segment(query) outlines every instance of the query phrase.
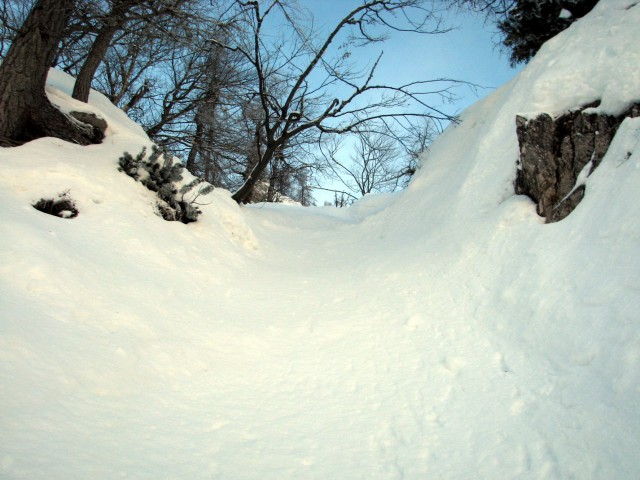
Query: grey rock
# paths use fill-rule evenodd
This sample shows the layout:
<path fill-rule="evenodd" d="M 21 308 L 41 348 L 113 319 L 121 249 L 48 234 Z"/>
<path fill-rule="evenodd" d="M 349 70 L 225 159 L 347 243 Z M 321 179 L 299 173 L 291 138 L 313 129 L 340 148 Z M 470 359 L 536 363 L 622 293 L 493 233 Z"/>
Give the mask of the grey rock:
<path fill-rule="evenodd" d="M 92 113 L 86 112 L 72 111 L 69 115 L 78 121 L 89 126 L 92 131 L 91 136 L 96 143 L 100 142 L 104 137 L 108 125 L 105 120 Z"/>
<path fill-rule="evenodd" d="M 585 185 L 575 188 L 577 179 L 583 168 L 589 168 L 589 175 L 599 166 L 619 126 L 626 117 L 634 117 L 640 115 L 640 105 L 636 105 L 620 116 L 605 115 L 584 111 L 599 104 L 595 103 L 577 109 L 554 119 L 549 114 L 541 114 L 534 118 L 528 118 L 520 116 L 516 117 L 516 128 L 520 149 L 520 155 L 515 183 L 515 193 L 529 196 L 537 205 L 537 213 L 545 218 L 546 223 L 553 223 L 561 220 L 572 212 L 585 195 Z"/>

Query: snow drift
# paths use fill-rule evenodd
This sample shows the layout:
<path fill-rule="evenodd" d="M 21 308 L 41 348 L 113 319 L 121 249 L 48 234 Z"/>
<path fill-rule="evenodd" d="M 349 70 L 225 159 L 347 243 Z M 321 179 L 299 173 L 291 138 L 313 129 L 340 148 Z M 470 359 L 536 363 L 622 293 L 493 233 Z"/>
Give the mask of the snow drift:
<path fill-rule="evenodd" d="M 640 52 L 637 48 L 640 7 L 629 0 L 603 0 L 590 14 L 547 43 L 521 75 L 465 112 L 460 123 L 437 140 L 408 190 L 398 195 L 370 196 L 345 210 L 269 205 L 240 208 L 220 189 L 207 196 L 199 222 L 185 226 L 154 215 L 154 194 L 116 169 L 122 151 L 136 153 L 149 142 L 142 131 L 94 91 L 88 107 L 110 123 L 104 144 L 82 147 L 48 138 L 0 152 L 0 196 L 3 236 L 0 267 L 1 318 L 0 323 L 0 477 L 9 479 L 130 478 L 251 479 L 598 478 L 633 479 L 640 475 L 640 256 L 640 119 L 625 119 L 600 167 L 586 180 L 586 196 L 576 210 L 560 223 L 545 226 L 528 199 L 512 194 L 518 150 L 515 129 L 516 114 L 558 113 L 601 99 L 600 110 L 614 115 L 640 99 Z M 75 219 L 60 219 L 34 210 L 32 203 L 66 191 L 81 213 Z M 48 96 L 64 108 L 79 108 L 68 95 L 73 81 L 52 71 Z"/>

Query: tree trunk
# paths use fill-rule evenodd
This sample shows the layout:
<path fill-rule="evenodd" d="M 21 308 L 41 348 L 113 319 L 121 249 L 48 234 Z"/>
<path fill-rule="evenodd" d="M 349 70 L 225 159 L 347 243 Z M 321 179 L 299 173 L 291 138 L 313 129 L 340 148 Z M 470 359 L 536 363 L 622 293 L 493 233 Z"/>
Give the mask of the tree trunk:
<path fill-rule="evenodd" d="M 117 26 L 109 26 L 102 29 L 98 34 L 95 39 L 91 49 L 80 70 L 75 83 L 72 95 L 73 98 L 86 103 L 88 102 L 92 81 L 97 70 L 103 60 L 106 53 L 117 30 Z"/>
<path fill-rule="evenodd" d="M 200 151 L 203 139 L 204 133 L 204 126 L 199 112 L 195 117 L 194 122 L 196 125 L 196 131 L 192 143 L 191 148 L 188 155 L 186 165 L 187 170 L 193 174 L 195 174 L 196 161 L 197 155 Z"/>
<path fill-rule="evenodd" d="M 269 182 L 266 201 L 271 203 L 276 200 L 277 192 L 276 184 L 278 183 L 280 172 L 280 167 L 279 169 L 280 161 L 279 156 L 274 155 L 271 164 L 271 173 L 269 178 Z"/>
<path fill-rule="evenodd" d="M 72 97 L 87 104 L 88 100 L 92 81 L 97 70 L 104 58 L 114 36 L 117 31 L 121 29 L 127 18 L 125 14 L 134 6 L 142 2 L 139 0 L 118 0 L 114 5 L 109 13 L 106 17 L 103 25 L 96 37 L 89 53 L 82 66 L 75 83 Z"/>
<path fill-rule="evenodd" d="M 248 175 L 243 185 L 232 195 L 232 199 L 238 203 L 244 204 L 249 203 L 255 186 L 258 180 L 273 157 L 275 151 L 271 148 L 267 148 L 255 166 Z"/>
<path fill-rule="evenodd" d="M 72 120 L 63 114 L 50 103 L 45 92 L 45 88 L 48 71 L 53 60 L 65 26 L 72 12 L 76 0 L 38 0 L 26 19 L 20 31 L 11 45 L 0 68 L 0 144 L 11 145 L 50 135 L 81 144 L 95 143 L 97 136 L 94 128 Z"/>
<path fill-rule="evenodd" d="M 74 0 L 39 0 L 31 11 L 17 36 L 12 43 L 0 68 L 0 111 L 4 113 L 0 118 L 0 136 L 16 140 L 27 131 L 34 110 L 47 102 L 44 89 L 48 71 L 54 56 L 64 28 L 73 8 Z"/>

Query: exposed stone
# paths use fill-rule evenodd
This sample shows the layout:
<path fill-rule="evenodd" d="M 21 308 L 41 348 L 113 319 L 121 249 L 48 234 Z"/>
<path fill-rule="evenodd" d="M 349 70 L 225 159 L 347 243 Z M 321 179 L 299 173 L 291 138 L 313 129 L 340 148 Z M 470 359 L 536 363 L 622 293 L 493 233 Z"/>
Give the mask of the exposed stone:
<path fill-rule="evenodd" d="M 583 169 L 589 169 L 585 172 L 588 176 L 598 167 L 623 119 L 640 115 L 640 105 L 634 105 L 630 110 L 619 116 L 606 115 L 584 111 L 588 108 L 598 106 L 596 102 L 553 119 L 549 114 L 543 114 L 531 119 L 520 116 L 516 118 L 517 134 L 520 147 L 520 156 L 515 184 L 515 193 L 529 196 L 537 204 L 537 213 L 545 218 L 547 223 L 557 222 L 570 214 L 585 195 L 585 185 L 576 186 L 576 182 Z"/>
<path fill-rule="evenodd" d="M 87 125 L 92 129 L 91 136 L 95 143 L 99 143 L 104 138 L 106 129 L 108 125 L 106 121 L 94 114 L 89 112 L 84 112 L 74 111 L 70 112 L 70 116 L 82 123 Z"/>

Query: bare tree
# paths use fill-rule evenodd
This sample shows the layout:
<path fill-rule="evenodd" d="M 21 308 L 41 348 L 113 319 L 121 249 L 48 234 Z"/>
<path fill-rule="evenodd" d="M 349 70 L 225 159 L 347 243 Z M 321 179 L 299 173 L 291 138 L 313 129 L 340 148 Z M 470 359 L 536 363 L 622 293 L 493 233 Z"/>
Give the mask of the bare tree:
<path fill-rule="evenodd" d="M 13 40 L 17 35 L 21 27 L 34 4 L 33 0 L 6 0 L 0 3 L 0 57 L 4 57 Z"/>
<path fill-rule="evenodd" d="M 134 24 L 136 29 L 144 29 L 145 24 L 152 22 L 160 26 L 164 18 L 168 17 L 174 19 L 184 16 L 186 12 L 182 10 L 188 0 L 111 0 L 111 8 L 102 18 L 93 43 L 81 67 L 76 80 L 72 97 L 87 103 L 93 78 L 100 64 L 103 60 L 112 41 L 117 32 L 130 22 Z"/>
<path fill-rule="evenodd" d="M 246 81 L 242 67 L 236 55 L 207 40 L 208 54 L 201 67 L 203 75 L 193 122 L 194 129 L 192 135 L 188 136 L 190 143 L 187 156 L 187 168 L 193 172 L 197 172 L 212 184 L 226 188 L 237 183 L 234 178 L 241 178 L 244 170 L 247 150 L 244 146 L 252 135 L 253 127 L 246 125 L 244 98 L 236 95 L 237 90 Z M 219 35 L 216 31 L 213 36 Z"/>
<path fill-rule="evenodd" d="M 183 50 L 175 47 L 181 43 L 185 45 L 194 29 L 187 20 L 195 19 L 194 11 L 185 7 L 200 4 L 198 0 L 113 0 L 106 2 L 95 0 L 39 0 L 24 21 L 24 25 L 7 51 L 2 67 L 1 89 L 6 112 L 12 112 L 0 120 L 0 133 L 7 141 L 18 140 L 22 141 L 44 135 L 53 135 L 79 143 L 89 143 L 100 140 L 101 136 L 96 128 L 85 125 L 67 117 L 49 106 L 43 91 L 49 66 L 57 64 L 78 77 L 74 89 L 74 97 L 86 102 L 93 77 L 106 56 L 122 60 L 117 66 L 112 62 L 106 64 L 99 82 L 108 87 L 106 92 L 116 104 L 126 98 L 127 102 L 120 105 L 129 111 L 150 94 L 152 85 L 148 78 L 142 78 L 142 72 L 157 68 L 163 58 L 179 59 L 179 53 L 169 56 L 168 51 Z M 186 98 L 193 99 L 191 93 L 193 76 L 189 71 L 173 91 L 166 93 L 160 120 L 150 127 L 154 133 L 181 114 L 189 113 L 194 107 L 184 106 Z M 11 0 L 0 10 L 3 38 L 16 27 L 12 26 L 23 13 L 26 0 Z M 211 20 L 198 18 L 197 26 Z M 177 79 L 181 72 L 177 69 L 172 73 Z M 124 47 L 121 39 L 126 39 L 131 42 Z M 112 48 L 114 40 L 120 43 L 117 48 Z M 148 49 L 149 44 L 162 47 Z M 161 41 L 165 37 L 172 41 Z"/>
<path fill-rule="evenodd" d="M 503 16 L 515 6 L 516 0 L 452 0 L 451 5 L 463 10 L 472 10 L 485 16 L 488 20 Z"/>
<path fill-rule="evenodd" d="M 398 166 L 400 154 L 397 144 L 393 138 L 379 133 L 363 132 L 356 136 L 356 141 L 348 160 L 339 159 L 335 148 L 330 156 L 328 164 L 333 174 L 333 178 L 339 180 L 347 189 L 347 194 L 353 197 L 360 197 L 373 192 L 393 192 L 401 185 L 403 178 L 411 175 L 412 171 Z"/>
<path fill-rule="evenodd" d="M 442 125 L 430 118 L 425 117 L 419 121 L 411 124 L 404 130 L 403 134 L 394 136 L 398 141 L 398 145 L 402 152 L 401 159 L 397 165 L 398 172 L 402 172 L 400 187 L 406 188 L 409 182 L 419 167 L 422 161 L 424 162 L 428 153 L 429 146 L 442 131 Z"/>
<path fill-rule="evenodd" d="M 75 95 L 85 101 L 90 84 L 107 95 L 113 103 L 124 109 L 157 142 L 186 158 L 187 167 L 216 185 L 235 190 L 234 198 L 241 203 L 252 201 L 258 182 L 268 202 L 287 196 L 306 204 L 313 203 L 310 184 L 314 175 L 327 166 L 316 163 L 314 149 L 325 137 L 349 133 L 394 135 L 400 148 L 408 148 L 401 135 L 390 134 L 389 122 L 407 132 L 422 118 L 446 121 L 451 117 L 431 107 L 434 97 L 449 97 L 454 81 L 441 79 L 394 86 L 376 84 L 374 80 L 382 55 L 363 66 L 356 49 L 384 41 L 390 31 L 433 33 L 444 31 L 425 0 L 364 0 L 323 35 L 314 29 L 311 18 L 291 0 L 247 1 L 233 0 L 77 0 L 60 47 L 51 61 L 77 77 Z M 396 163 L 396 172 L 414 170 Z M 10 0 L 18 6 L 32 0 Z M 20 15 L 17 8 L 12 18 Z"/>
<path fill-rule="evenodd" d="M 93 78 L 109 47 L 114 36 L 127 20 L 127 13 L 134 7 L 142 3 L 143 0 L 114 0 L 111 9 L 104 17 L 102 24 L 98 30 L 92 45 L 82 64 L 75 83 L 72 95 L 75 99 L 87 103 Z"/>
<path fill-rule="evenodd" d="M 431 118 L 424 117 L 399 129 L 393 130 L 390 125 L 385 124 L 386 129 L 381 128 L 371 131 L 356 132 L 345 137 L 332 136 L 324 140 L 318 151 L 318 158 L 322 166 L 320 171 L 325 180 L 320 184 L 331 184 L 340 183 L 342 187 L 327 188 L 316 184 L 313 189 L 328 191 L 335 194 L 334 206 L 346 206 L 368 193 L 390 192 L 407 187 L 412 177 L 426 157 L 430 143 L 442 132 L 442 126 Z"/>
<path fill-rule="evenodd" d="M 302 23 L 291 3 L 284 0 L 264 2 L 235 0 L 232 15 L 245 26 L 244 35 L 238 35 L 235 42 L 223 43 L 224 47 L 240 53 L 251 67 L 255 80 L 254 90 L 247 93 L 257 98 L 261 112 L 261 127 L 256 129 L 254 146 L 257 160 L 240 188 L 234 193 L 233 198 L 240 203 L 248 203 L 254 187 L 280 148 L 300 135 L 330 133 L 339 134 L 376 128 L 373 123 L 393 119 L 398 121 L 427 116 L 449 121 L 450 116 L 430 106 L 429 97 L 434 96 L 449 96 L 451 87 L 457 82 L 446 79 L 419 81 L 397 86 L 375 84 L 374 78 L 381 55 L 365 70 L 358 69 L 351 59 L 350 45 L 355 48 L 383 41 L 389 31 L 436 33 L 444 31 L 425 0 L 367 0 L 349 12 L 319 41 L 312 25 Z M 273 41 L 274 27 L 269 25 L 270 21 L 281 22 L 280 35 Z"/>

